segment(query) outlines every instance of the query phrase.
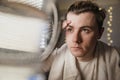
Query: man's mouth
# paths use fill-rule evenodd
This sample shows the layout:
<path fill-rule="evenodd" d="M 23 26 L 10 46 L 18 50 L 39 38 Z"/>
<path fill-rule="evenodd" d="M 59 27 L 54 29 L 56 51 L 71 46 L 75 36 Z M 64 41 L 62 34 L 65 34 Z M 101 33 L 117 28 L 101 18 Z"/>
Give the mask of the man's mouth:
<path fill-rule="evenodd" d="M 76 47 L 70 47 L 73 49 L 81 49 L 83 48 L 78 46 Z"/>

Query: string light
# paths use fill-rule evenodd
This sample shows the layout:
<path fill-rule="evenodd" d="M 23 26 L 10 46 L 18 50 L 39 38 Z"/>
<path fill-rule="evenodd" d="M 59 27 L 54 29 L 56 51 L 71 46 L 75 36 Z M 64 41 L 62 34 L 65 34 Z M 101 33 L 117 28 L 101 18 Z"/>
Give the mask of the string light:
<path fill-rule="evenodd" d="M 109 33 L 107 33 L 107 37 L 111 36 L 111 34 Z"/>
<path fill-rule="evenodd" d="M 113 31 L 111 28 L 113 19 L 112 13 L 113 7 L 110 6 L 107 11 L 108 11 L 109 17 L 108 16 L 107 26 L 108 24 L 107 29 L 107 37 L 108 45 L 110 45 L 114 42 L 113 41 L 111 37 L 111 35 Z"/>

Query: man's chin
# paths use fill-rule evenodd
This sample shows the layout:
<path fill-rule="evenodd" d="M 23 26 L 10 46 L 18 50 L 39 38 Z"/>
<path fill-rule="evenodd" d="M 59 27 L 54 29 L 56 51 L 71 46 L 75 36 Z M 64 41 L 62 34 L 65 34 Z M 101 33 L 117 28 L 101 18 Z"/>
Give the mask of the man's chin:
<path fill-rule="evenodd" d="M 72 52 L 72 55 L 76 57 L 84 57 L 84 53 L 80 52 Z"/>

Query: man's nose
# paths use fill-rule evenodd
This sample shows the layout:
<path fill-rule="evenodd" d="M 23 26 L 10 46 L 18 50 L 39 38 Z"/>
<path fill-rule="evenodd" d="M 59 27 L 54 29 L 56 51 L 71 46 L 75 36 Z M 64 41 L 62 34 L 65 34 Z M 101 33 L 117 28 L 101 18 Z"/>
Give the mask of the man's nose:
<path fill-rule="evenodd" d="M 82 42 L 82 38 L 80 32 L 75 32 L 74 34 L 73 32 L 73 37 L 72 38 L 73 42 L 79 43 Z"/>

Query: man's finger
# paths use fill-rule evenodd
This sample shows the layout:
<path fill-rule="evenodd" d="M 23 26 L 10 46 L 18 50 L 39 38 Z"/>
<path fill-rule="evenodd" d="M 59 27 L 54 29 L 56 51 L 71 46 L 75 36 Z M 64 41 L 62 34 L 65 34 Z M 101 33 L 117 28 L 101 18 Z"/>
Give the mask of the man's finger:
<path fill-rule="evenodd" d="M 63 22 L 62 27 L 63 29 L 67 27 L 71 22 L 72 21 L 66 20 L 64 21 Z"/>

